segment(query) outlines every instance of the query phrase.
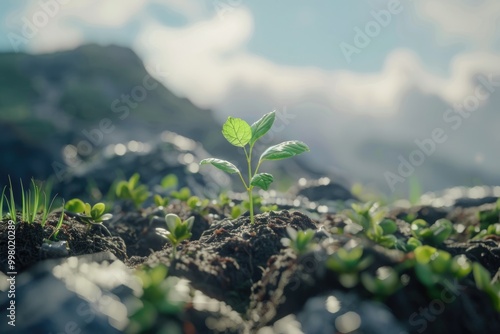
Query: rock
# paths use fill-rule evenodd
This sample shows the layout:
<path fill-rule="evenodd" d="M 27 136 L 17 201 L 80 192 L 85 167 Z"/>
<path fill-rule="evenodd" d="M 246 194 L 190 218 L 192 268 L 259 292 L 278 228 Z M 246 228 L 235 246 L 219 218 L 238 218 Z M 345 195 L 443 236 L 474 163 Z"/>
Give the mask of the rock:
<path fill-rule="evenodd" d="M 91 161 L 83 162 L 75 168 L 68 170 L 63 182 L 55 184 L 55 191 L 65 198 L 84 197 L 88 190 L 90 179 L 96 185 L 101 193 L 106 193 L 114 181 L 126 178 L 127 179 L 135 173 L 139 173 L 141 177 L 139 182 L 148 185 L 151 190 L 159 187 L 162 178 L 169 174 L 175 174 L 179 180 L 178 188 L 188 187 L 193 195 L 213 197 L 223 189 L 230 187 L 231 181 L 229 177 L 221 171 L 202 168 L 200 170 L 198 162 L 209 156 L 201 144 L 190 139 L 168 131 L 164 131 L 159 139 L 148 142 L 136 142 L 136 146 L 133 151 L 127 149 L 125 144 L 111 145 L 97 152 L 96 158 Z M 126 150 L 120 155 L 115 154 L 117 145 Z M 158 188 L 156 193 L 161 193 L 162 189 Z"/>
<path fill-rule="evenodd" d="M 131 272 L 126 266 L 110 253 L 98 253 L 92 255 L 68 258 L 61 261 L 55 260 L 50 260 L 42 262 L 16 277 L 16 333 L 60 333 L 73 332 L 110 334 L 115 333 L 122 333 L 128 323 L 127 310 L 123 302 L 128 297 L 132 296 L 132 291 L 139 288 L 137 281 L 131 276 Z M 9 302 L 7 295 L 2 293 L 0 297 L 0 304 L 2 309 L 6 309 Z M 5 333 L 12 332 L 3 320 L 0 324 L 0 332 Z M 5 276 L 0 279 L 5 282 Z"/>
<path fill-rule="evenodd" d="M 324 177 L 319 179 L 306 181 L 305 183 L 300 185 L 296 191 L 296 196 L 302 196 L 306 197 L 311 201 L 340 201 L 357 200 L 357 198 L 346 188 L 342 185 L 338 183 L 332 182 L 328 177 Z"/>

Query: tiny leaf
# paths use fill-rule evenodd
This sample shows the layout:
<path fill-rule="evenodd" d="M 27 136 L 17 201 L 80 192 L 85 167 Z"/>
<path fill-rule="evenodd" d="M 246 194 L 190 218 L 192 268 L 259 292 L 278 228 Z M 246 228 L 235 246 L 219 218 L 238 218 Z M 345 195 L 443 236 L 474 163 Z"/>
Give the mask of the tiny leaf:
<path fill-rule="evenodd" d="M 256 122 L 252 124 L 251 128 L 252 132 L 252 136 L 250 141 L 250 145 L 254 145 L 256 141 L 267 133 L 271 128 L 275 120 L 275 111 L 272 111 L 264 116 Z"/>
<path fill-rule="evenodd" d="M 225 138 L 233 145 L 239 147 L 243 147 L 251 141 L 252 135 L 252 130 L 249 124 L 243 120 L 239 118 L 229 117 L 223 126 L 222 132 Z"/>
<path fill-rule="evenodd" d="M 289 158 L 297 155 L 302 153 L 310 151 L 309 147 L 305 143 L 298 141 L 287 141 L 270 147 L 261 155 L 260 160 L 279 160 Z"/>
<path fill-rule="evenodd" d="M 264 190 L 268 190 L 269 186 L 274 180 L 273 176 L 271 174 L 267 173 L 260 173 L 255 175 L 254 175 L 251 180 L 251 181 L 250 185 L 259 187 Z"/>
<path fill-rule="evenodd" d="M 97 219 L 102 216 L 105 210 L 105 205 L 102 203 L 96 203 L 92 208 L 91 212 L 91 216 L 93 219 Z"/>
<path fill-rule="evenodd" d="M 68 211 L 75 213 L 83 213 L 85 210 L 85 203 L 79 199 L 75 198 L 76 199 L 72 199 L 66 203 L 65 208 Z"/>
<path fill-rule="evenodd" d="M 237 167 L 233 164 L 227 161 L 219 159 L 213 158 L 209 158 L 207 159 L 203 159 L 200 163 L 200 165 L 210 164 L 214 166 L 219 169 L 231 174 L 238 173 L 239 173 L 239 171 Z"/>

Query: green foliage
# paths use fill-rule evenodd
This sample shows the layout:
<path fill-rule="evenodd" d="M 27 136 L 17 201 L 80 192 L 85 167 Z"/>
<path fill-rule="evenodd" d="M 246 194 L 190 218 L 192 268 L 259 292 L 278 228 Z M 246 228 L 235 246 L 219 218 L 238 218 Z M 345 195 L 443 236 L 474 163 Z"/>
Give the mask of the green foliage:
<path fill-rule="evenodd" d="M 63 201 L 62 208 L 58 222 L 53 233 L 53 236 L 55 240 L 57 240 L 58 234 L 61 228 L 64 221 L 64 215 L 65 211 L 64 207 L 65 207 L 64 203 L 64 199 Z"/>
<path fill-rule="evenodd" d="M 171 197 L 179 200 L 185 202 L 191 197 L 191 192 L 189 188 L 188 187 L 184 187 L 177 191 L 173 191 L 170 195 Z"/>
<path fill-rule="evenodd" d="M 401 286 L 399 275 L 393 268 L 384 266 L 377 269 L 375 277 L 365 271 L 361 275 L 361 281 L 366 290 L 377 296 L 384 298 L 392 294 L 400 288 Z"/>
<path fill-rule="evenodd" d="M 480 290 L 485 292 L 489 296 L 492 303 L 495 309 L 500 313 L 500 282 L 492 283 L 491 275 L 481 264 L 477 263 L 473 263 L 472 267 L 474 279 L 476 283 L 476 287 Z"/>
<path fill-rule="evenodd" d="M 460 279 L 468 275 L 472 269 L 470 262 L 465 256 L 461 255 L 453 257 L 447 252 L 427 245 L 417 247 L 414 251 L 415 257 L 415 273 L 420 282 L 427 287 L 432 287 L 439 283 L 441 283 L 445 280 L 451 278 L 456 278 Z"/>
<path fill-rule="evenodd" d="M 81 200 L 76 198 L 72 199 L 66 203 L 65 208 L 68 211 L 79 214 L 79 218 L 83 221 L 88 224 L 88 229 L 90 229 L 93 224 L 97 224 L 103 226 L 102 223 L 112 218 L 113 214 L 105 213 L 106 207 L 104 203 L 96 203 L 93 207 L 90 203 L 85 203 Z"/>
<path fill-rule="evenodd" d="M 173 247 L 172 258 L 176 258 L 176 249 L 179 244 L 183 241 L 189 239 L 192 235 L 191 231 L 195 218 L 191 217 L 184 221 L 182 221 L 180 217 L 175 214 L 166 214 L 165 218 L 167 229 L 159 228 L 156 229 L 156 233 L 161 236 L 167 239 L 171 243 Z"/>
<path fill-rule="evenodd" d="M 138 173 L 134 173 L 128 181 L 123 180 L 118 183 L 116 189 L 116 194 L 118 198 L 125 200 L 131 200 L 137 209 L 146 201 L 150 194 L 147 186 L 139 183 L 140 176 Z"/>
<path fill-rule="evenodd" d="M 254 224 L 253 188 L 258 187 L 267 190 L 274 179 L 272 175 L 267 173 L 257 173 L 263 161 L 270 160 L 279 160 L 289 158 L 310 150 L 307 145 L 298 141 L 287 141 L 270 147 L 262 153 L 257 165 L 253 170 L 252 161 L 252 153 L 255 143 L 270 130 L 275 120 L 275 113 L 274 111 L 265 115 L 251 126 L 244 120 L 237 118 L 229 117 L 223 126 L 222 133 L 228 142 L 237 147 L 243 148 L 246 157 L 248 168 L 248 178 L 246 181 L 239 169 L 233 164 L 224 160 L 212 158 L 201 160 L 200 165 L 210 164 L 217 168 L 230 174 L 238 174 L 248 194 L 250 217 L 251 223 Z"/>
<path fill-rule="evenodd" d="M 183 332 L 180 319 L 190 300 L 190 290 L 186 280 L 175 277 L 168 276 L 168 270 L 165 265 L 161 264 L 153 268 L 147 268 L 137 271 L 136 274 L 142 285 L 142 293 L 140 296 L 140 303 L 136 303 L 137 307 L 132 312 L 126 333 L 132 334 L 153 332 L 179 334 Z M 161 322 L 160 328 L 156 327 Z"/>
<path fill-rule="evenodd" d="M 453 231 L 453 227 L 451 222 L 446 219 L 440 219 L 436 221 L 433 225 L 429 227 L 427 222 L 421 219 L 417 219 L 411 223 L 411 230 L 414 237 L 432 245 L 438 245 L 442 243 L 450 236 Z"/>
<path fill-rule="evenodd" d="M 161 207 L 165 207 L 167 206 L 169 202 L 169 198 L 167 197 L 162 197 L 161 195 L 157 194 L 154 197 L 154 202 L 156 206 Z"/>
<path fill-rule="evenodd" d="M 208 199 L 201 200 L 199 197 L 195 196 L 191 196 L 186 202 L 189 208 L 194 212 L 205 214 L 207 213 L 207 208 L 210 202 Z"/>
<path fill-rule="evenodd" d="M 350 288 L 356 285 L 359 281 L 359 277 L 358 273 L 367 268 L 372 263 L 372 258 L 367 256 L 363 257 L 363 246 L 357 246 L 350 249 L 340 248 L 327 259 L 326 264 L 327 268 L 340 274 L 339 279 L 340 283 L 346 288 Z"/>
<path fill-rule="evenodd" d="M 33 179 L 31 179 L 30 187 L 25 191 L 22 180 L 20 180 L 21 196 L 21 220 L 29 224 L 33 223 L 37 220 L 43 226 L 45 226 L 49 212 L 50 213 L 55 197 L 49 203 L 47 194 L 43 185 L 37 185 Z M 2 192 L 2 197 L 0 201 L 0 218 L 3 218 L 3 207 L 4 199 L 7 206 L 9 219 L 12 219 L 16 224 L 17 220 L 17 207 L 15 202 L 14 193 L 10 176 L 9 178 L 9 198 L 5 194 L 5 186 Z"/>
<path fill-rule="evenodd" d="M 314 245 L 312 241 L 315 235 L 315 231 L 311 229 L 304 231 L 300 230 L 298 231 L 290 227 L 286 228 L 289 238 L 282 238 L 281 242 L 285 247 L 289 247 L 293 249 L 298 255 L 303 254 L 310 250 Z"/>
<path fill-rule="evenodd" d="M 173 189 L 177 188 L 178 184 L 178 177 L 174 174 L 167 174 L 161 181 L 161 186 L 166 189 Z"/>
<path fill-rule="evenodd" d="M 352 221 L 362 227 L 364 234 L 370 239 L 387 248 L 394 248 L 398 243 L 397 238 L 391 234 L 397 231 L 397 225 L 393 220 L 384 218 L 386 213 L 377 203 L 369 202 L 362 205 L 354 203 L 352 205 L 352 211 L 347 211 L 346 214 Z"/>

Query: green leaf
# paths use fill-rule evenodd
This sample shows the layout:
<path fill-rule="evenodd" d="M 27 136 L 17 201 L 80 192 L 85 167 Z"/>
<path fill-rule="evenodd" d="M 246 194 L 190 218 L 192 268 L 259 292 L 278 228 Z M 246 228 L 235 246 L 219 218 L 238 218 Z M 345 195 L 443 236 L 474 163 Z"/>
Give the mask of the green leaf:
<path fill-rule="evenodd" d="M 176 188 L 178 184 L 178 177 L 174 174 L 170 174 L 166 176 L 161 180 L 161 186 L 164 188 Z"/>
<path fill-rule="evenodd" d="M 429 263 L 430 262 L 433 255 L 437 252 L 436 248 L 429 246 L 426 245 L 418 247 L 414 250 L 415 257 L 418 263 L 425 264 Z"/>
<path fill-rule="evenodd" d="M 219 169 L 231 174 L 238 173 L 239 173 L 239 171 L 237 167 L 233 164 L 227 161 L 219 159 L 213 158 L 209 158 L 207 159 L 203 159 L 200 163 L 200 165 L 210 164 L 214 166 Z"/>
<path fill-rule="evenodd" d="M 65 208 L 66 210 L 75 213 L 83 213 L 85 210 L 85 204 L 82 200 L 75 198 L 70 200 L 66 203 Z"/>
<path fill-rule="evenodd" d="M 254 145 L 256 141 L 267 133 L 271 128 L 275 120 L 275 111 L 272 111 L 264 116 L 256 122 L 252 124 L 251 128 L 252 132 L 252 136 L 250 141 L 250 145 Z"/>
<path fill-rule="evenodd" d="M 270 147 L 261 155 L 260 160 L 279 160 L 289 158 L 297 155 L 302 153 L 310 151 L 309 147 L 305 143 L 298 141 L 287 141 Z"/>
<path fill-rule="evenodd" d="M 473 270 L 473 275 L 476 283 L 476 287 L 480 290 L 486 290 L 491 284 L 491 276 L 489 272 L 480 264 L 476 262 L 472 264 Z"/>
<path fill-rule="evenodd" d="M 229 117 L 223 126 L 222 132 L 225 138 L 233 145 L 239 147 L 243 147 L 251 141 L 252 135 L 252 130 L 249 124 L 243 120 L 239 118 Z"/>
<path fill-rule="evenodd" d="M 93 219 L 97 219 L 101 217 L 104 213 L 105 209 L 105 204 L 101 203 L 96 203 L 92 208 L 91 212 L 91 216 Z"/>
<path fill-rule="evenodd" d="M 139 173 L 134 173 L 129 180 L 129 187 L 130 189 L 134 189 L 138 183 L 140 177 Z"/>
<path fill-rule="evenodd" d="M 251 181 L 250 185 L 259 187 L 264 190 L 268 190 L 269 186 L 274 180 L 273 176 L 271 174 L 267 173 L 260 173 L 255 175 L 254 175 L 251 180 Z"/>
<path fill-rule="evenodd" d="M 168 214 L 165 216 L 165 220 L 169 231 L 173 233 L 178 225 L 182 222 L 179 216 L 175 214 Z"/>

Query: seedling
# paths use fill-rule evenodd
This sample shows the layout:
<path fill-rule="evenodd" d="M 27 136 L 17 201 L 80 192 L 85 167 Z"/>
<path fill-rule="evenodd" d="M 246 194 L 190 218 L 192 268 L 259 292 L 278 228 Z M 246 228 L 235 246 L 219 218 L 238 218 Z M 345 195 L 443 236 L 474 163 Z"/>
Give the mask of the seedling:
<path fill-rule="evenodd" d="M 396 270 L 390 267 L 381 267 L 376 270 L 376 275 L 374 276 L 366 272 L 362 273 L 361 277 L 361 281 L 366 290 L 377 296 L 384 298 L 391 295 L 401 286 L 399 276 Z"/>
<path fill-rule="evenodd" d="M 20 180 L 21 192 L 21 220 L 29 224 L 31 224 L 38 219 L 40 224 L 44 226 L 46 222 L 55 198 L 55 196 L 49 204 L 47 195 L 42 186 L 38 186 L 32 178 L 29 189 L 25 191 L 22 180 Z M 16 214 L 17 210 L 11 180 L 9 176 L 9 199 L 5 195 L 5 188 L 3 189 L 2 196 L 0 203 L 0 213 L 3 218 L 3 202 L 5 198 L 9 216 L 16 224 L 17 218 Z M 43 195 L 43 202 L 42 199 L 42 193 Z"/>
<path fill-rule="evenodd" d="M 53 233 L 53 236 L 55 240 L 57 240 L 58 234 L 62 226 L 64 219 L 64 208 L 65 204 L 63 199 L 62 209 L 60 215 L 60 217 Z"/>
<path fill-rule="evenodd" d="M 251 126 L 245 121 L 239 118 L 229 117 L 223 126 L 222 131 L 224 137 L 233 145 L 237 147 L 243 148 L 246 157 L 248 168 L 248 178 L 246 181 L 239 169 L 233 164 L 224 160 L 212 158 L 201 160 L 200 165 L 210 164 L 221 170 L 230 174 L 238 174 L 248 194 L 250 218 L 251 223 L 254 224 L 253 190 L 256 186 L 266 191 L 274 180 L 272 175 L 268 173 L 258 173 L 261 163 L 267 160 L 279 160 L 293 157 L 299 154 L 310 151 L 308 146 L 302 142 L 298 141 L 287 141 L 270 147 L 264 151 L 260 157 L 256 167 L 253 170 L 252 161 L 252 154 L 255 143 L 270 130 L 275 120 L 275 113 L 274 111 L 265 115 Z"/>
<path fill-rule="evenodd" d="M 208 206 L 210 201 L 207 199 L 201 200 L 199 197 L 195 196 L 191 196 L 186 202 L 189 208 L 194 212 L 195 212 L 203 214 L 207 213 L 206 210 Z"/>
<path fill-rule="evenodd" d="M 148 198 L 150 194 L 146 185 L 139 184 L 140 175 L 138 173 L 134 173 L 128 181 L 120 181 L 116 188 L 116 194 L 118 198 L 126 200 L 131 200 L 136 208 L 139 209 L 142 203 Z"/>
<path fill-rule="evenodd" d="M 435 248 L 427 245 L 417 247 L 414 251 L 415 257 L 415 272 L 417 277 L 421 283 L 428 287 L 431 287 L 451 277 L 460 279 L 466 276 L 471 272 L 472 268 L 469 261 L 466 257 L 462 255 L 456 256 L 452 258 L 450 253 Z"/>
<path fill-rule="evenodd" d="M 421 240 L 425 241 L 433 245 L 438 245 L 442 243 L 450 236 L 453 231 L 453 227 L 451 222 L 446 219 L 440 219 L 436 221 L 433 225 L 429 227 L 426 221 L 421 219 L 416 219 L 411 225 L 411 229 L 413 236 Z"/>
<path fill-rule="evenodd" d="M 189 188 L 188 187 L 184 187 L 177 191 L 172 191 L 170 195 L 170 196 L 183 202 L 186 202 L 191 196 L 191 192 Z"/>
<path fill-rule="evenodd" d="M 372 261 L 371 257 L 363 257 L 363 246 L 357 246 L 348 250 L 345 248 L 340 248 L 326 260 L 326 267 L 331 270 L 339 273 L 339 280 L 342 285 L 347 288 L 355 287 L 359 280 L 359 273 L 370 265 Z"/>
<path fill-rule="evenodd" d="M 191 217 L 184 221 L 181 220 L 180 217 L 175 214 L 166 214 L 165 218 L 167 229 L 159 228 L 156 229 L 156 233 L 161 236 L 167 239 L 171 243 L 173 247 L 172 258 L 176 258 L 176 249 L 179 244 L 183 241 L 189 239 L 192 235 L 191 231 L 195 218 Z"/>
<path fill-rule="evenodd" d="M 167 197 L 162 197 L 161 195 L 157 194 L 154 197 L 154 202 L 156 206 L 161 207 L 165 207 L 167 206 L 169 202 L 169 198 Z"/>
<path fill-rule="evenodd" d="M 191 296 L 192 290 L 189 285 L 187 280 L 172 276 L 168 276 L 168 270 L 165 265 L 161 264 L 153 268 L 145 268 L 137 271 L 136 274 L 142 284 L 140 302 L 131 303 L 131 312 L 130 321 L 125 333 L 183 333 L 181 316 L 188 305 L 192 300 Z"/>
<path fill-rule="evenodd" d="M 315 245 L 312 241 L 315 235 L 315 231 L 311 229 L 304 231 L 300 230 L 298 231 L 293 228 L 288 226 L 286 229 L 289 236 L 289 238 L 282 238 L 281 242 L 285 247 L 289 247 L 293 249 L 296 253 L 300 255 L 305 253 L 311 249 Z"/>
<path fill-rule="evenodd" d="M 384 218 L 385 212 L 377 203 L 369 202 L 367 204 L 361 205 L 354 203 L 352 205 L 352 211 L 347 211 L 346 214 L 352 221 L 360 226 L 365 234 L 368 238 L 387 248 L 393 248 L 398 244 L 398 240 L 392 233 L 397 232 L 397 225 L 393 220 Z"/>
<path fill-rule="evenodd" d="M 484 291 L 490 298 L 493 305 L 498 312 L 500 312 L 500 282 L 492 283 L 491 276 L 489 272 L 479 263 L 475 263 L 472 265 L 473 269 L 473 275 L 476 283 L 476 287 L 480 290 Z"/>
<path fill-rule="evenodd" d="M 65 207 L 67 211 L 79 214 L 78 217 L 84 222 L 88 224 L 88 231 L 94 225 L 100 225 L 109 233 L 107 229 L 102 223 L 112 218 L 114 216 L 108 213 L 104 213 L 106 208 L 104 203 L 97 203 L 93 206 L 80 200 L 75 198 L 67 202 Z"/>

